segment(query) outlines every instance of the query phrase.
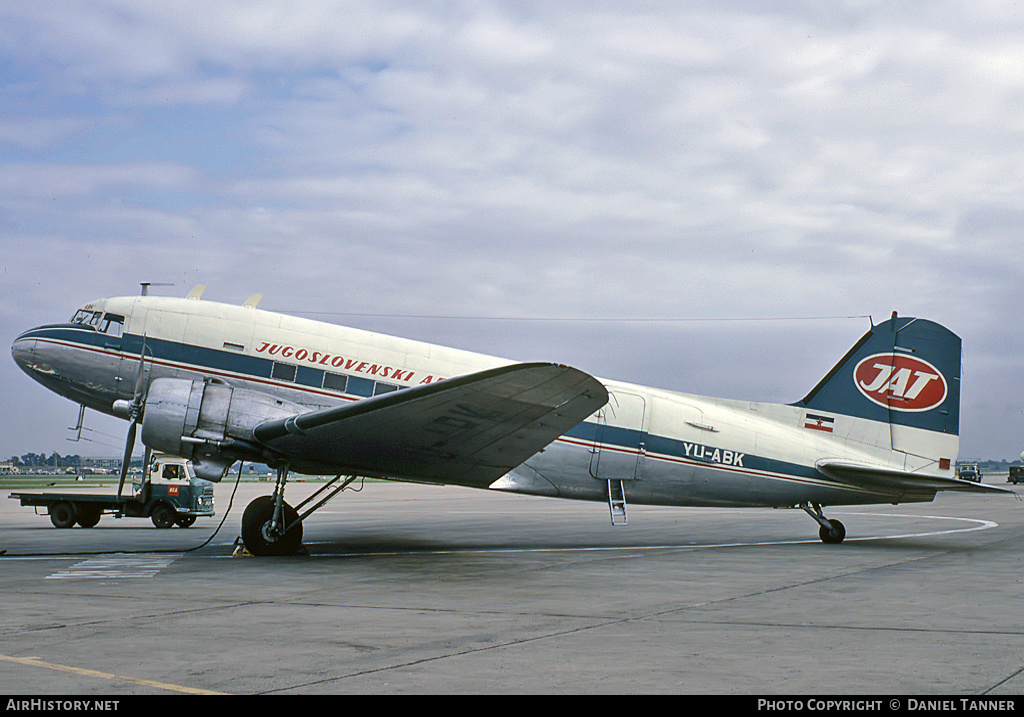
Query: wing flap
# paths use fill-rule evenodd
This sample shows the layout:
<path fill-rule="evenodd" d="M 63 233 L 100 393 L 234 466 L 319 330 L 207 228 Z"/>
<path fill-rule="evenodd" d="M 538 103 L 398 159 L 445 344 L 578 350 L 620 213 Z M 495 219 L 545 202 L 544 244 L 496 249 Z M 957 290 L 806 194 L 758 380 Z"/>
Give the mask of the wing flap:
<path fill-rule="evenodd" d="M 827 477 L 838 482 L 868 489 L 894 493 L 933 493 L 945 490 L 963 492 L 992 493 L 1005 493 L 1016 494 L 1015 491 L 1005 488 L 967 481 L 955 478 L 917 473 L 859 463 L 829 459 L 816 461 L 816 468 Z"/>
<path fill-rule="evenodd" d="M 302 472 L 327 472 L 485 486 L 514 468 L 603 406 L 609 397 L 602 383 L 580 370 L 561 365 L 533 363 L 507 366 L 374 397 L 344 406 L 326 409 L 260 424 L 253 433 L 260 443 L 289 458 L 293 469 Z"/>

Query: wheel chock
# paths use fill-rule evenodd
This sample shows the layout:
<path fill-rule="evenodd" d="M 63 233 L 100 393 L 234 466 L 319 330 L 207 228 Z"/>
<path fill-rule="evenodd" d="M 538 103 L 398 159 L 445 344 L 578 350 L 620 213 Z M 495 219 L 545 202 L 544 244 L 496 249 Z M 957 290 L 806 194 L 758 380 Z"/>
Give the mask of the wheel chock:
<path fill-rule="evenodd" d="M 240 536 L 235 539 L 233 554 L 232 552 L 232 557 L 253 557 L 251 553 L 247 550 L 241 537 Z"/>

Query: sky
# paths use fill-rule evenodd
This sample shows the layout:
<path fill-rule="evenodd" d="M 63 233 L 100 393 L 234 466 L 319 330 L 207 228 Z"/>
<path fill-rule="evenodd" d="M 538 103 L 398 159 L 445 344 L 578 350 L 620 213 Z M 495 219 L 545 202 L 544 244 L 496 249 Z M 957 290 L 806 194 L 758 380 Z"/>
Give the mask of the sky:
<path fill-rule="evenodd" d="M 708 396 L 788 403 L 801 399 L 865 331 L 894 312 L 938 321 L 964 338 L 960 458 L 1015 459 L 1024 447 L 1024 260 L 1024 7 L 1012 2 L 533 2 L 388 2 L 5 0 L 0 9 L 0 336 L 8 345 L 27 327 L 69 319 L 78 305 L 103 296 L 138 294 L 140 282 L 154 282 L 153 294 L 184 296 L 196 283 L 209 285 L 203 298 L 240 304 L 255 291 L 265 295 L 260 308 L 416 338 L 514 359 L 568 363 L 595 375 Z M 7 359 L 0 362 L 0 459 L 28 452 L 119 456 L 128 424 L 89 412 L 82 441 L 72 442 L 77 406 L 44 390 Z"/>

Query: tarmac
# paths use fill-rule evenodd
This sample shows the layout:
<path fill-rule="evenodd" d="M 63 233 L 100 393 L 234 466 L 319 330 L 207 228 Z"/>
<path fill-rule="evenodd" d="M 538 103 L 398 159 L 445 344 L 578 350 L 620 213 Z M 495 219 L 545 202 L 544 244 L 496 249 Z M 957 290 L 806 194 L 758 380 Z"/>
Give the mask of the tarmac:
<path fill-rule="evenodd" d="M 0 493 L 0 695 L 324 694 L 467 694 L 902 695 L 951 695 L 996 698 L 1024 693 L 1024 506 L 1019 497 L 940 494 L 933 503 L 827 508 L 846 525 L 847 539 L 841 546 L 820 543 L 817 524 L 800 510 L 628 507 L 628 526 L 611 526 L 608 506 L 456 488 L 374 482 L 336 497 L 305 524 L 305 555 L 267 559 L 235 554 L 240 518 L 247 502 L 271 491 L 271 483 L 224 483 L 216 487 L 217 517 L 200 519 L 190 528 L 157 529 L 147 520 L 104 517 L 95 528 L 61 529 Z M 290 483 L 287 499 L 294 504 L 314 490 L 316 483 Z M 985 482 L 1005 485 L 1005 476 L 986 476 Z"/>

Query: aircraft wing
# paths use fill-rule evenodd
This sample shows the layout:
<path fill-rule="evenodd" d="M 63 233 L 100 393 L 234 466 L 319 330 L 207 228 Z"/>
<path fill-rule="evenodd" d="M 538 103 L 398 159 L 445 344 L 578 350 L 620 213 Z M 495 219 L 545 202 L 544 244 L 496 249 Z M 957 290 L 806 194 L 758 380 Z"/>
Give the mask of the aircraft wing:
<path fill-rule="evenodd" d="M 572 367 L 542 363 L 523 363 L 493 369 L 365 399 L 352 404 L 309 412 L 284 419 L 268 421 L 254 428 L 255 439 L 268 448 L 287 457 L 293 471 L 361 475 L 485 487 L 587 418 L 607 402 L 609 393 L 597 379 Z"/>
<path fill-rule="evenodd" d="M 830 479 L 849 485 L 884 492 L 901 493 L 932 493 L 944 490 L 967 492 L 1017 494 L 1013 490 L 949 477 L 930 475 L 846 461 L 828 459 L 816 461 L 816 468 Z"/>

